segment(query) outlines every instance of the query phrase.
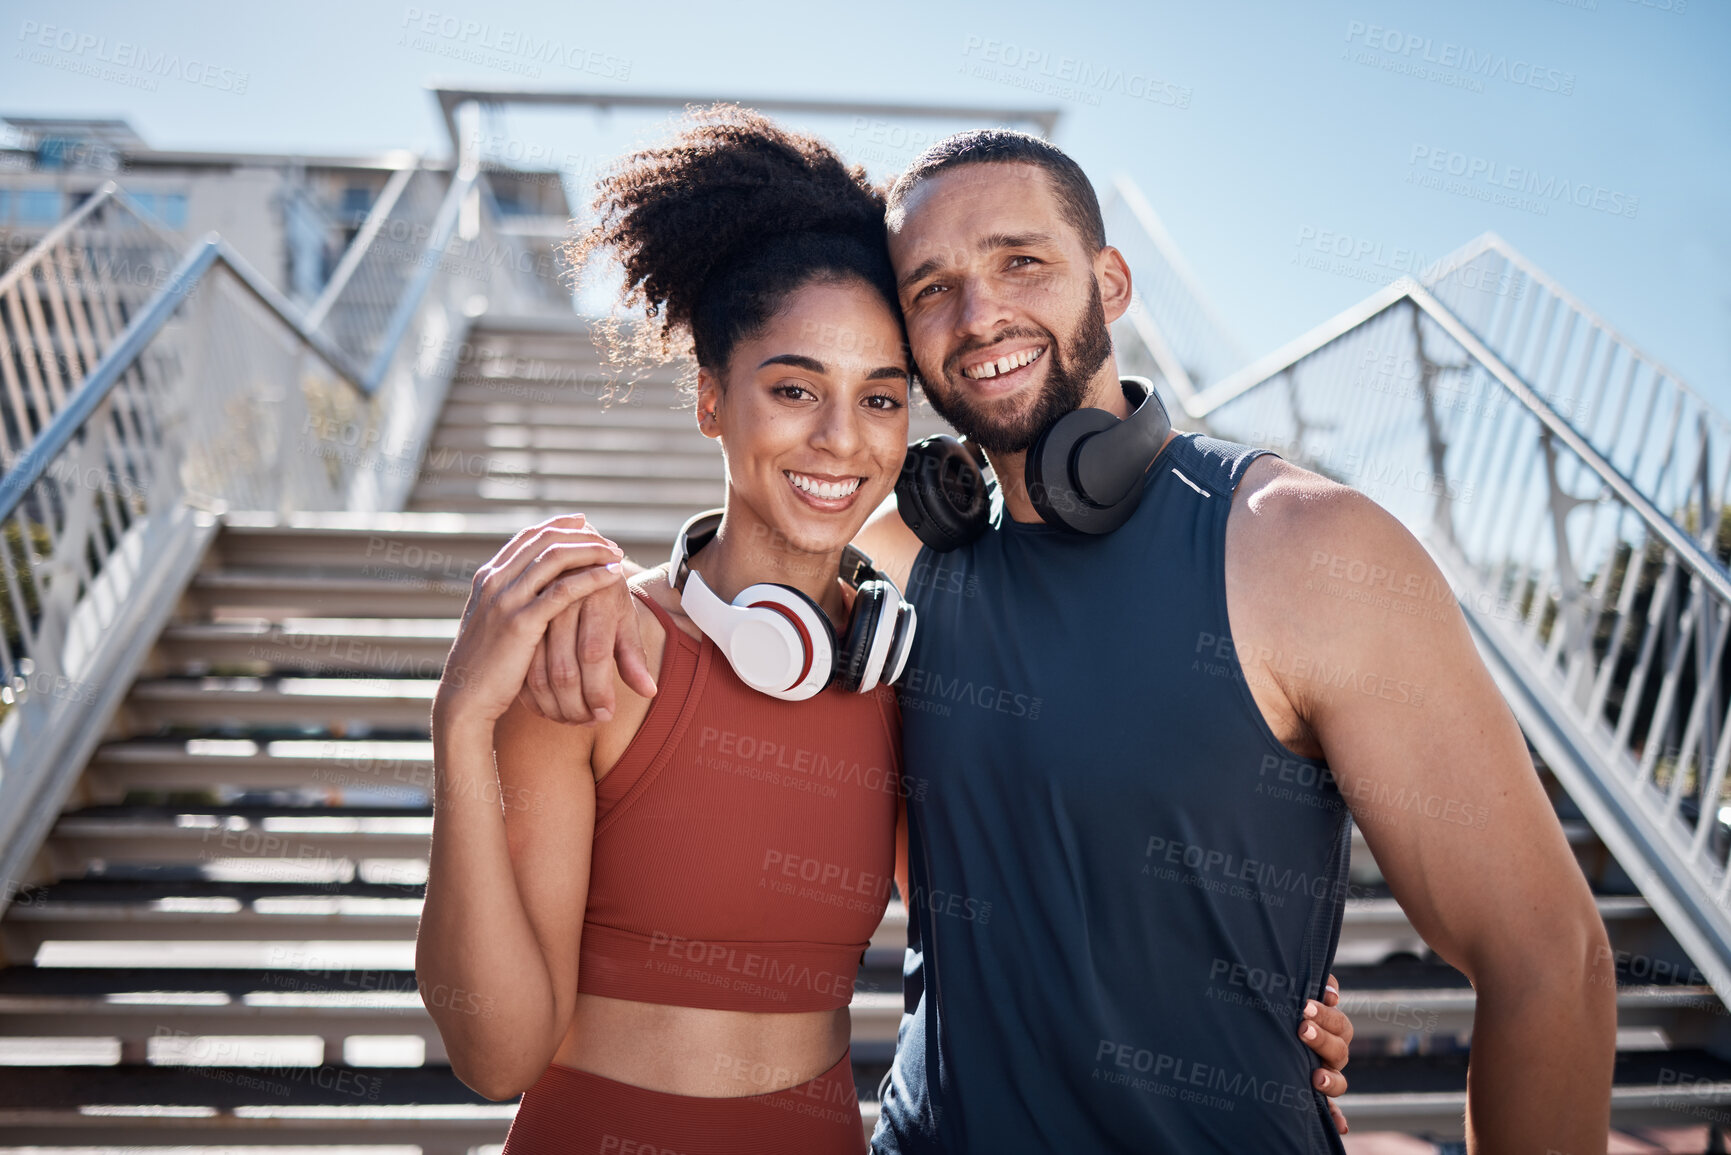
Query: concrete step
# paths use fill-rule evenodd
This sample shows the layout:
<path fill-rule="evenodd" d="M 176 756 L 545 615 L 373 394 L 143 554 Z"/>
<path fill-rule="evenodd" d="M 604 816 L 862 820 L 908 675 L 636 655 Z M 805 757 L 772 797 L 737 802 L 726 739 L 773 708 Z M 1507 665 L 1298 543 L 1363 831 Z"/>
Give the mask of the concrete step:
<path fill-rule="evenodd" d="M 327 1058 L 344 1056 L 344 1039 L 353 1036 L 415 1036 L 422 1040 L 424 1063 L 437 1065 L 449 1061 L 443 1042 L 424 1006 L 413 970 L 362 969 L 167 970 L 11 967 L 0 971 L 0 1052 L 6 1038 L 118 1038 L 124 1061 L 144 1061 L 151 1040 L 167 1028 L 193 1036 L 318 1036 Z M 902 1008 L 900 994 L 856 991 L 850 1006 L 853 1046 L 888 1058 L 892 1053 Z"/>
<path fill-rule="evenodd" d="M 394 677 L 439 677 L 456 635 L 458 618 L 436 619 L 354 618 L 342 619 L 290 619 L 286 622 L 248 621 L 172 624 L 158 638 L 152 672 L 158 674 L 202 674 L 213 670 L 264 675 L 272 673 L 323 674 L 365 672 Z"/>
<path fill-rule="evenodd" d="M 725 483 L 719 475 L 706 479 L 621 478 L 617 479 L 528 474 L 493 477 L 456 476 L 423 478 L 415 487 L 413 502 L 421 504 L 479 496 L 498 503 L 562 505 L 568 512 L 585 512 L 607 508 L 631 514 L 667 511 L 685 518 L 700 510 L 721 506 L 725 500 Z M 598 511 L 592 518 L 602 526 Z"/>
<path fill-rule="evenodd" d="M 120 804 L 131 791 L 151 794 L 256 791 L 326 792 L 334 805 L 348 792 L 363 791 L 411 806 L 425 806 L 434 779 L 431 741 L 349 741 L 329 739 L 194 739 L 174 741 L 117 741 L 101 745 L 83 777 L 84 800 L 90 804 Z"/>
<path fill-rule="evenodd" d="M 720 454 L 703 448 L 711 442 L 693 442 L 691 452 L 664 452 L 651 455 L 617 452 L 583 452 L 488 449 L 489 478 L 523 475 L 565 479 L 591 479 L 607 486 L 628 484 L 652 487 L 663 483 L 694 479 L 721 483 L 724 465 Z M 461 463 L 454 460 L 448 468 L 429 467 L 423 470 L 421 488 L 434 480 L 472 478 Z"/>
<path fill-rule="evenodd" d="M 317 960 L 326 956 L 310 944 L 329 943 L 345 958 L 365 958 L 368 966 L 412 966 L 413 939 L 422 903 L 422 886 L 355 882 L 323 884 L 87 880 L 62 881 L 31 891 L 12 905 L 0 927 L 0 943 L 9 962 L 63 965 L 175 965 L 160 960 L 173 957 L 202 966 L 272 967 L 322 965 L 287 961 L 292 957 Z M 906 943 L 906 909 L 892 902 L 866 953 L 867 966 L 899 965 Z M 45 941 L 62 946 L 47 962 L 37 956 Z M 355 944 L 360 952 L 340 950 L 344 944 Z M 91 943 L 89 950 L 69 946 Z"/>
<path fill-rule="evenodd" d="M 308 726 L 335 736 L 382 730 L 425 734 L 438 681 L 436 676 L 412 678 L 376 677 L 273 677 L 239 676 L 147 679 L 135 683 L 121 709 L 119 723 L 129 733 L 148 733 L 168 728 L 201 728 L 222 727 L 239 730 L 267 726 Z"/>
<path fill-rule="evenodd" d="M 471 589 L 472 573 L 462 577 L 461 566 L 434 568 L 396 580 L 371 576 L 318 576 L 301 572 L 234 568 L 197 574 L 183 599 L 183 608 L 204 618 L 246 615 L 271 618 L 401 618 L 424 619 L 460 616 Z"/>

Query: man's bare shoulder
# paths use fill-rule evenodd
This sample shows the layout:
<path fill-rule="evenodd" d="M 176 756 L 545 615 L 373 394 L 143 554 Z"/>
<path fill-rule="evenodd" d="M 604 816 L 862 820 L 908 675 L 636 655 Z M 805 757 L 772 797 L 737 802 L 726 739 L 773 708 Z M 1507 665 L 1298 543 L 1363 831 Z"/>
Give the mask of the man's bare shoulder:
<path fill-rule="evenodd" d="M 1228 521 L 1227 580 L 1277 612 L 1294 634 L 1287 641 L 1321 646 L 1353 634 L 1399 635 L 1411 642 L 1427 629 L 1451 634 L 1464 625 L 1447 582 L 1423 544 L 1391 513 L 1362 492 L 1269 454 L 1258 458 L 1243 474 Z"/>

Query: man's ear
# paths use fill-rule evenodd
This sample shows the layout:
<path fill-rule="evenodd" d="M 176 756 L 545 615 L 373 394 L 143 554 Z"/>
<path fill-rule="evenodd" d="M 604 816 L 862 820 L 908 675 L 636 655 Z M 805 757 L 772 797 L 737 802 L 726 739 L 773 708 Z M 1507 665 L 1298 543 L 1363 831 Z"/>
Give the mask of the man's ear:
<path fill-rule="evenodd" d="M 1108 323 L 1118 320 L 1128 309 L 1133 298 L 1131 272 L 1121 252 L 1111 245 L 1103 247 L 1094 259 L 1094 271 L 1100 290 L 1103 310 Z"/>
<path fill-rule="evenodd" d="M 697 409 L 696 414 L 698 428 L 703 435 L 712 439 L 719 438 L 721 434 L 717 412 L 723 393 L 719 376 L 709 368 L 700 366 L 698 372 Z"/>

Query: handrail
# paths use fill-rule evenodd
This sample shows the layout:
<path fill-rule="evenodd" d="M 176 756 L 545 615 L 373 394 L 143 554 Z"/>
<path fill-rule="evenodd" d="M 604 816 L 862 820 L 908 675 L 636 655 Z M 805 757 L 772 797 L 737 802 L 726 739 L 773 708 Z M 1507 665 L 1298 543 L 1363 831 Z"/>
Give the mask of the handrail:
<path fill-rule="evenodd" d="M 369 392 L 363 376 L 344 353 L 323 336 L 308 329 L 298 311 L 214 231 L 188 250 L 163 290 L 137 315 L 80 389 L 0 481 L 0 523 L 11 516 L 30 489 L 41 480 L 56 457 L 70 444 L 88 419 L 96 413 L 139 356 L 214 265 L 222 264 L 254 298 L 275 314 L 304 345 L 328 364 L 342 379 L 362 393 Z"/>
<path fill-rule="evenodd" d="M 1613 338 L 1697 400 L 1705 409 L 1714 410 L 1713 404 L 1686 383 L 1666 365 L 1642 349 L 1609 324 L 1604 318 L 1546 273 L 1494 231 L 1487 231 L 1438 261 L 1433 271 L 1424 277 L 1422 282 L 1428 287 L 1435 285 L 1487 253 L 1495 252 Z"/>
<path fill-rule="evenodd" d="M 72 212 L 58 222 L 33 246 L 0 276 L 0 297 L 11 290 L 35 265 L 44 255 L 60 243 L 106 203 L 113 202 L 121 204 L 138 217 L 141 223 L 171 244 L 178 244 L 181 239 L 158 222 L 153 214 L 144 209 L 111 179 L 102 185 Z"/>
<path fill-rule="evenodd" d="M 463 201 L 475 187 L 479 175 L 476 166 L 464 166 L 454 175 L 450 187 L 434 221 L 429 241 L 413 279 L 397 305 L 385 330 L 379 349 L 365 375 L 366 392 L 370 394 L 382 379 L 395 353 L 397 346 L 416 312 L 438 268 L 440 255 L 444 252 L 457 228 Z"/>
<path fill-rule="evenodd" d="M 491 105 L 569 105 L 608 108 L 678 109 L 724 101 L 763 111 L 839 115 L 857 115 L 927 119 L 1005 120 L 1038 124 L 1042 137 L 1051 137 L 1062 114 L 1060 108 L 1034 109 L 1003 106 L 926 104 L 876 101 L 827 100 L 780 97 L 733 97 L 527 88 L 509 86 L 449 86 L 436 82 L 429 85 L 439 105 L 455 157 L 463 159 L 462 143 L 456 124 L 456 110 L 469 102 Z"/>
<path fill-rule="evenodd" d="M 1404 277 L 1200 394 L 1185 411 L 1200 419 L 1255 388 L 1278 378 L 1282 372 L 1402 301 L 1409 300 L 1448 333 L 1561 442 L 1675 551 L 1690 569 L 1727 602 L 1731 604 L 1731 573 L 1661 510 L 1494 352 L 1422 286 L 1409 277 Z"/>
<path fill-rule="evenodd" d="M 365 255 L 384 226 L 390 213 L 413 178 L 419 166 L 415 164 L 399 168 L 390 177 L 360 230 L 347 248 L 327 283 L 306 313 L 305 320 L 308 329 L 318 329 L 338 298 L 346 288 Z"/>

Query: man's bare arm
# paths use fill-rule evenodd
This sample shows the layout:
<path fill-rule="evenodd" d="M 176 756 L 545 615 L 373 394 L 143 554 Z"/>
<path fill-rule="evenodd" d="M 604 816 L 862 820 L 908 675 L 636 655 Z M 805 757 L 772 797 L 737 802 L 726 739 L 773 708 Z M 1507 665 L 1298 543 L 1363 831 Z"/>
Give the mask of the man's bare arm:
<path fill-rule="evenodd" d="M 1429 554 L 1395 518 L 1362 494 L 1280 462 L 1246 476 L 1246 507 L 1229 522 L 1228 552 L 1256 563 L 1227 568 L 1237 586 L 1230 594 L 1287 654 L 1272 670 L 1246 661 L 1247 676 L 1273 679 L 1314 736 L 1392 892 L 1426 943 L 1471 980 L 1478 996 L 1468 1080 L 1467 1149 L 1473 1153 L 1602 1151 L 1606 1142 L 1616 1027 L 1615 989 L 1604 925 L 1536 774 L 1522 734 L 1473 643 L 1464 617 Z M 1332 572 L 1384 575 L 1373 598 L 1351 598 L 1351 581 L 1325 580 Z"/>

